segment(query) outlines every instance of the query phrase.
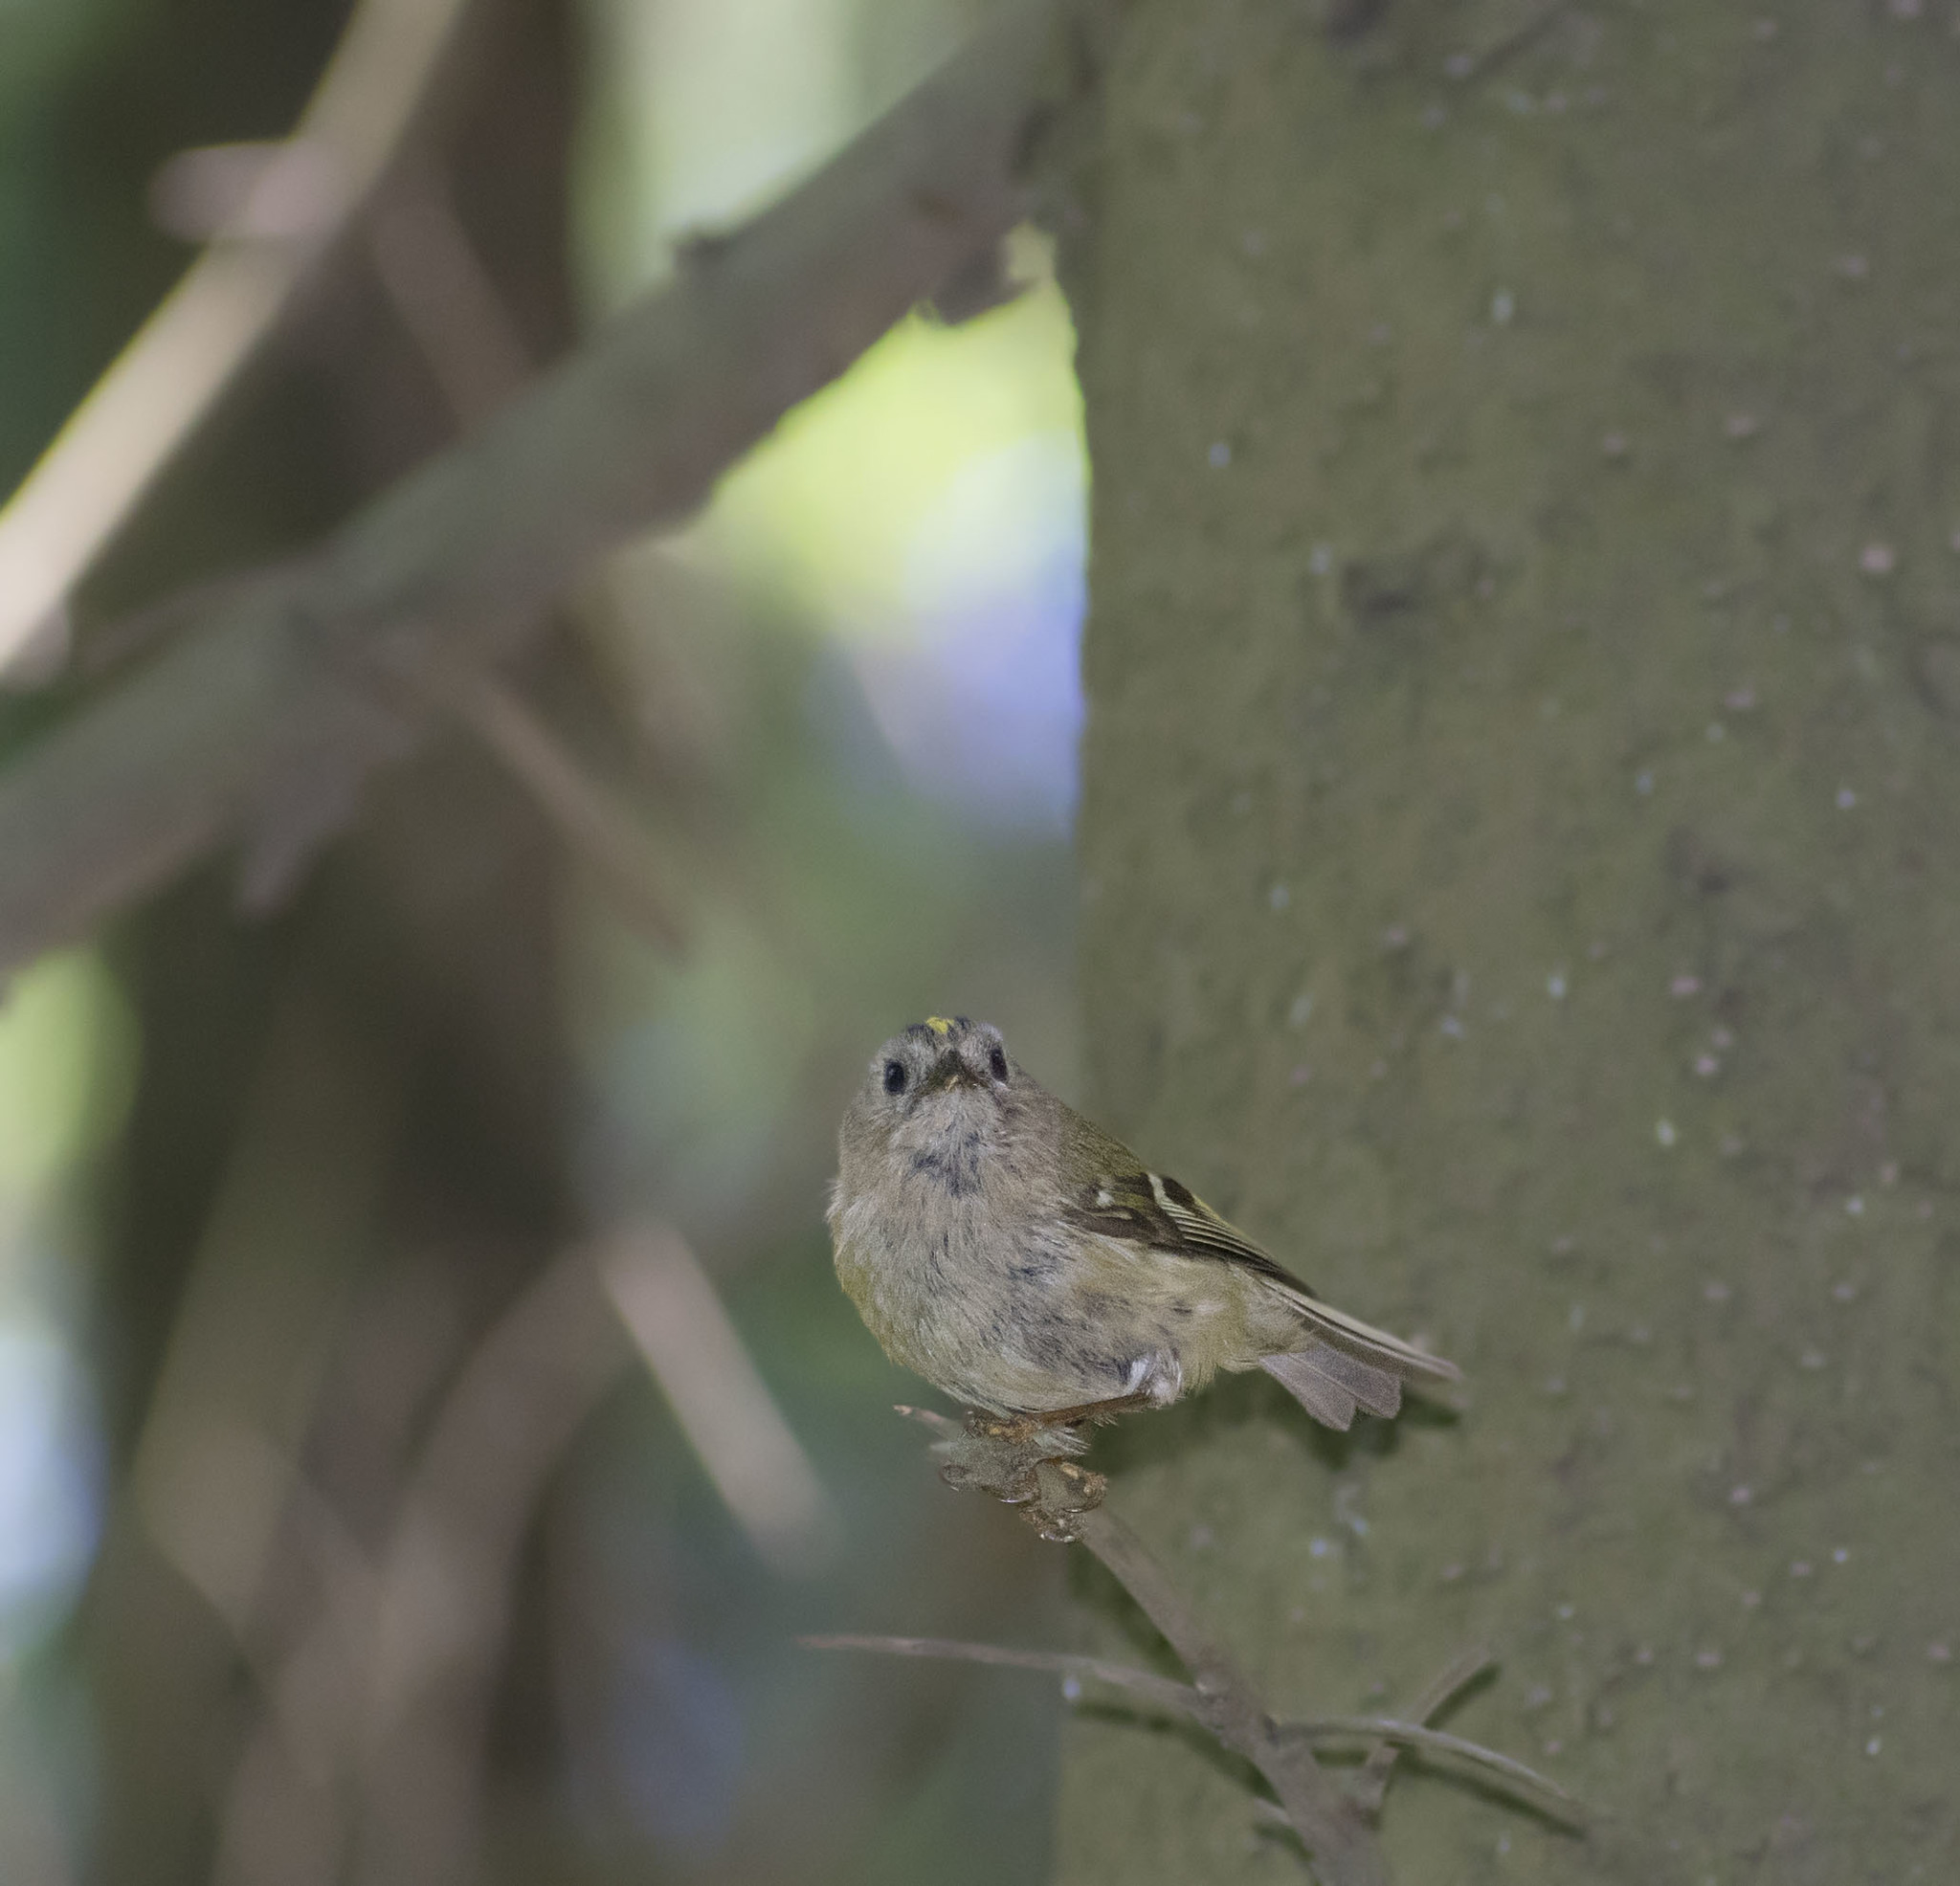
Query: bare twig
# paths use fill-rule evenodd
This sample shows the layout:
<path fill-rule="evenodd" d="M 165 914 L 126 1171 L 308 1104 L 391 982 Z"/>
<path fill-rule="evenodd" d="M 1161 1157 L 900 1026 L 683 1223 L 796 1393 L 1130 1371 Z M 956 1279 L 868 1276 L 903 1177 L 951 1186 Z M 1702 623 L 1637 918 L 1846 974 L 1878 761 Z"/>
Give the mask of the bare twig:
<path fill-rule="evenodd" d="M 1150 1673 L 1091 1657 L 1070 1653 L 1026 1651 L 957 1640 L 855 1634 L 810 1634 L 797 1639 L 806 1648 L 824 1650 L 855 1650 L 921 1658 L 967 1661 L 995 1666 L 1049 1672 L 1098 1682 L 1137 1695 L 1167 1710 L 1205 1722 L 1204 1701 L 1192 1686 Z"/>
<path fill-rule="evenodd" d="M 1278 1741 L 1269 1712 L 1253 1685 L 1202 1626 L 1164 1568 L 1134 1533 L 1102 1505 L 1107 1482 L 1069 1458 L 1084 1445 L 1077 1429 L 1061 1425 L 1029 1428 L 970 1415 L 957 1436 L 945 1433 L 945 1423 L 923 1417 L 941 1433 L 932 1450 L 950 1484 L 991 1493 L 1022 1512 L 1046 1539 L 1082 1543 L 1105 1565 L 1147 1615 L 1192 1674 L 1192 1683 L 1182 1703 L 1221 1743 L 1254 1764 L 1268 1780 L 1326 1886 L 1380 1886 L 1386 1875 L 1373 1832 L 1357 1809 L 1321 1771 L 1308 1744 Z M 919 1419 L 921 1410 L 900 1410 Z"/>
<path fill-rule="evenodd" d="M 996 1643 L 964 1643 L 953 1637 L 868 1637 L 836 1635 L 794 1639 L 811 1651 L 878 1651 L 888 1656 L 938 1656 L 953 1662 L 984 1662 L 1013 1671 L 1046 1671 L 1138 1695 L 1162 1709 L 1211 1726 L 1206 1701 L 1190 1685 L 1097 1656 L 1075 1656 L 1064 1651 L 1013 1651 Z M 1274 1723 L 1274 1735 L 1282 1741 L 1316 1742 L 1380 1739 L 1385 1745 L 1455 1757 L 1543 1806 L 1550 1806 L 1561 1819 L 1584 1820 L 1584 1806 L 1552 1780 L 1498 1751 L 1415 1721 L 1397 1721 L 1391 1716 L 1320 1716 L 1310 1720 Z"/>
<path fill-rule="evenodd" d="M 1423 1689 L 1408 1715 L 1414 1721 L 1426 1724 L 1466 1686 L 1492 1665 L 1492 1657 L 1481 1648 L 1459 1654 Z M 1356 1796 L 1369 1810 L 1377 1812 L 1392 1775 L 1398 1750 L 1394 1741 L 1386 1741 L 1369 1756 L 1355 1786 Z"/>
<path fill-rule="evenodd" d="M 261 166 L 242 204 L 78 407 L 0 516 L 0 676 L 61 614 L 76 584 L 277 324 L 313 265 L 361 209 L 399 144 L 453 38 L 469 0 L 361 0 L 289 141 Z M 301 197 L 313 213 L 296 218 L 285 211 Z"/>
<path fill-rule="evenodd" d="M 365 774 L 413 750 L 425 725 L 378 708 L 355 677 L 378 662 L 399 675 L 422 656 L 498 661 L 537 632 L 546 607 L 596 555 L 699 504 L 720 474 L 796 403 L 831 380 L 947 275 L 1007 232 L 1031 205 L 1030 150 L 1081 80 L 1061 51 L 1061 25 L 1080 0 L 1024 0 L 798 189 L 738 233 L 696 250 L 677 282 L 633 310 L 501 410 L 481 433 L 384 493 L 288 581 L 237 600 L 94 699 L 0 778 L 0 967 L 82 930 L 230 838 L 246 839 L 249 881 L 274 889 L 346 817 Z"/>
<path fill-rule="evenodd" d="M 1276 1725 L 1276 1735 L 1283 1741 L 1296 1739 L 1317 1744 L 1353 1739 L 1373 1740 L 1414 1750 L 1455 1757 L 1489 1775 L 1501 1779 L 1571 1825 L 1583 1825 L 1587 1817 L 1584 1805 L 1565 1788 L 1520 1762 L 1485 1746 L 1420 1723 L 1375 1717 L 1356 1716 L 1288 1720 Z"/>
<path fill-rule="evenodd" d="M 1374 1832 L 1320 1767 L 1303 1739 L 1281 1737 L 1257 1690 L 1202 1626 L 1162 1565 L 1125 1522 L 1102 1506 L 1080 1515 L 1080 1539 L 1129 1592 L 1192 1673 L 1195 1691 L 1208 1711 L 1207 1724 L 1221 1742 L 1253 1763 L 1266 1778 L 1326 1886 L 1384 1886 L 1386 1872 Z"/>
<path fill-rule="evenodd" d="M 1418 1697 L 1414 1720 L 1371 1716 L 1329 1717 L 1291 1722 L 1277 1720 L 1249 1678 L 1206 1630 L 1169 1574 L 1129 1527 L 1102 1505 L 1103 1479 L 1095 1475 L 1093 1488 L 1048 1478 L 1073 1463 L 1056 1458 L 1022 1459 L 1019 1436 L 970 1413 L 964 1426 L 927 1409 L 902 1405 L 896 1411 L 927 1427 L 936 1436 L 932 1450 L 954 1485 L 976 1485 L 1037 1517 L 1044 1536 L 1081 1543 L 1096 1556 L 1148 1617 L 1192 1675 L 1190 1685 L 1100 1658 L 934 1638 L 850 1635 L 806 1636 L 805 1645 L 1047 1671 L 1113 1687 L 1192 1721 L 1259 1769 L 1278 1798 L 1270 1807 L 1299 1836 L 1324 1886 L 1381 1886 L 1387 1876 L 1372 1824 L 1392 1768 L 1392 1749 L 1410 1748 L 1460 1761 L 1561 1820 L 1583 1826 L 1581 1805 L 1556 1785 L 1512 1758 L 1430 1727 L 1427 1721 L 1491 1662 L 1481 1650 L 1455 1658 Z M 1372 1744 L 1354 1790 L 1341 1788 L 1314 1761 L 1314 1746 L 1355 1740 Z M 990 1445 L 1002 1458 L 986 1458 Z"/>
<path fill-rule="evenodd" d="M 967 1661 L 992 1666 L 1050 1672 L 1120 1689 L 1210 1728 L 1210 1716 L 1204 1700 L 1193 1687 L 1124 1665 L 1072 1653 L 1028 1651 L 958 1640 L 855 1634 L 803 1635 L 798 1642 L 811 1649 L 854 1650 L 914 1657 Z M 1356 1716 L 1283 1721 L 1273 1726 L 1280 1740 L 1297 1739 L 1316 1744 L 1362 1739 L 1457 1758 L 1574 1823 L 1584 1818 L 1583 1805 L 1556 1784 L 1508 1756 L 1415 1721 Z"/>

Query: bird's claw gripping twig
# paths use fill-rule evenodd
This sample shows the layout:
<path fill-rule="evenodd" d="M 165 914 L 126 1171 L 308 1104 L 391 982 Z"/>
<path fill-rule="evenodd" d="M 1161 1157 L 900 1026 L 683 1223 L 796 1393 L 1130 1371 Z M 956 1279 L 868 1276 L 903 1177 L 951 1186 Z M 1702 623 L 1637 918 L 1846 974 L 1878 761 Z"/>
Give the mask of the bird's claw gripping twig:
<path fill-rule="evenodd" d="M 1106 1477 L 1081 1467 L 1076 1458 L 1088 1444 L 1077 1426 L 1052 1424 L 1034 1417 L 1001 1417 L 969 1410 L 963 1425 L 909 1408 L 901 1411 L 926 1421 L 938 1436 L 930 1451 L 939 1458 L 942 1479 L 956 1489 L 987 1493 L 1015 1509 L 1044 1539 L 1069 1543 L 1079 1537 L 1080 1516 L 1100 1505 L 1106 1492 Z"/>

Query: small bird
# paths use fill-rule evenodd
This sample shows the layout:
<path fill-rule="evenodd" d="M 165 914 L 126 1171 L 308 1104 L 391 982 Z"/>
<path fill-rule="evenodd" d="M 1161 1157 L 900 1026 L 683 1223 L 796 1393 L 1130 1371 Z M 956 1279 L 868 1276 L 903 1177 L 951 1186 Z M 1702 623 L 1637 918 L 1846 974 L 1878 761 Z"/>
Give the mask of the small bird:
<path fill-rule="evenodd" d="M 840 1282 L 887 1354 L 964 1405 L 1034 1430 L 1068 1426 L 1173 1401 L 1207 1385 L 1217 1370 L 1266 1369 L 1322 1424 L 1345 1431 L 1359 1408 L 1386 1418 L 1398 1412 L 1403 1381 L 1437 1384 L 1459 1380 L 1456 1366 L 1331 1307 L 1177 1181 L 1146 1167 L 1128 1148 L 1053 1096 L 1010 1057 L 997 1028 L 936 1016 L 903 1031 L 881 1047 L 841 1124 L 839 1169 L 828 1213 Z"/>

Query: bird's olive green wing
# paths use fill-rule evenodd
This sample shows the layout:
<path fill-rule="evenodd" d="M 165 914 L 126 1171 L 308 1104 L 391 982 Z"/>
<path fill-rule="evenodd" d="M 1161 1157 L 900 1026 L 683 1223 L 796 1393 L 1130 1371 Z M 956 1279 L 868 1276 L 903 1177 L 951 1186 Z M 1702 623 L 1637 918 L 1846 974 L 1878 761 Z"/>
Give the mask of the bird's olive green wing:
<path fill-rule="evenodd" d="M 1241 1264 L 1294 1293 L 1313 1298 L 1313 1291 L 1176 1180 L 1147 1168 L 1126 1146 L 1078 1115 L 1065 1117 L 1062 1168 L 1067 1194 L 1063 1209 L 1068 1221 L 1083 1231 L 1192 1257 Z"/>
<path fill-rule="evenodd" d="M 1291 1300 L 1313 1334 L 1401 1374 L 1443 1382 L 1459 1379 L 1457 1366 L 1334 1307 L 1177 1181 L 1147 1168 L 1126 1146 L 1065 1107 L 1061 1111 L 1064 1216 L 1079 1229 L 1119 1241 L 1133 1241 L 1147 1248 L 1241 1266 L 1267 1279 Z"/>

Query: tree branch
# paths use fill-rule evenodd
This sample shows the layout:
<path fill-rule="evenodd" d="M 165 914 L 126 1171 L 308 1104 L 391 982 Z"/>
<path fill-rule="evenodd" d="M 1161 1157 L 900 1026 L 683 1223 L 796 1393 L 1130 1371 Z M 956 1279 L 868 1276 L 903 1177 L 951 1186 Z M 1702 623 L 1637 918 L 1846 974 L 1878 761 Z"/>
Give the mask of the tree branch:
<path fill-rule="evenodd" d="M 672 1226 L 645 1220 L 621 1224 L 593 1253 L 602 1287 L 667 1400 L 697 1457 L 736 1521 L 767 1563 L 783 1575 L 806 1576 L 832 1564 L 842 1536 L 839 1519 L 804 1449 L 781 1412 L 699 1259 Z"/>
<path fill-rule="evenodd" d="M 349 1730 L 347 1786 L 363 1823 L 354 1837 L 366 1862 L 351 1871 L 355 1878 L 415 1878 L 431 1886 L 471 1878 L 479 1821 L 479 1781 L 497 1673 L 508 1631 L 522 1546 L 550 1475 L 582 1426 L 621 1375 L 631 1353 L 587 1254 L 576 1250 L 551 1262 L 484 1336 L 447 1391 L 407 1484 L 378 1563 L 367 1659 Z"/>
<path fill-rule="evenodd" d="M 647 832 L 579 764 L 524 699 L 501 677 L 480 667 L 430 668 L 428 693 L 473 729 L 486 748 L 529 793 L 556 829 L 599 874 L 624 916 L 654 944 L 676 951 L 684 943 L 685 930 Z"/>
<path fill-rule="evenodd" d="M 368 505 L 315 558 L 215 609 L 202 626 L 87 704 L 0 779 L 0 969 L 85 929 L 226 841 L 245 840 L 247 897 L 275 895 L 349 811 L 365 773 L 413 750 L 429 719 L 366 684 L 370 672 L 503 658 L 537 631 L 546 608 L 593 558 L 701 503 L 718 477 L 797 403 L 830 381 L 948 276 L 1004 235 L 1031 208 L 1030 155 L 1084 82 L 1065 52 L 1071 0 L 1023 0 L 807 183 L 735 234 L 693 246 L 678 281 L 626 314 L 457 448 L 439 455 Z"/>
<path fill-rule="evenodd" d="M 797 1639 L 806 1649 L 859 1650 L 878 1653 L 972 1662 L 991 1666 L 1050 1672 L 1120 1689 L 1213 1730 L 1213 1714 L 1195 1688 L 1148 1672 L 1080 1654 L 1021 1650 L 959 1640 L 856 1634 L 813 1634 Z M 1404 1747 L 1457 1758 L 1565 1821 L 1583 1826 L 1584 1805 L 1552 1781 L 1512 1758 L 1470 1741 L 1429 1727 L 1425 1721 L 1357 1716 L 1288 1720 L 1272 1725 L 1277 1741 L 1315 1743 L 1369 1740 L 1391 1751 Z M 1487 1668 L 1487 1660 L 1479 1653 L 1476 1669 Z M 1411 1714 L 1425 1717 L 1431 1710 L 1420 1706 Z M 1378 1793 L 1368 1808 L 1379 1807 Z"/>
<path fill-rule="evenodd" d="M 1192 1674 L 1194 1690 L 1208 1708 L 1207 1724 L 1221 1742 L 1253 1763 L 1266 1778 L 1325 1886 L 1384 1886 L 1387 1877 L 1379 1845 L 1358 1812 L 1321 1769 L 1304 1739 L 1281 1737 L 1250 1680 L 1201 1625 L 1163 1566 L 1124 1521 L 1100 1506 L 1079 1516 L 1079 1539 L 1123 1585 Z"/>
<path fill-rule="evenodd" d="M 410 168 L 376 205 L 369 226 L 369 253 L 383 290 L 462 430 L 484 419 L 534 375 L 523 338 L 461 226 L 442 181 L 426 166 Z M 534 799 L 561 834 L 593 865 L 626 917 L 655 943 L 673 950 L 684 941 L 682 928 L 646 832 L 553 735 L 542 718 L 501 677 L 484 666 L 430 662 L 410 678 L 433 704 L 452 710 Z"/>
<path fill-rule="evenodd" d="M 0 675 L 61 614 L 72 589 L 278 322 L 308 273 L 364 205 L 398 147 L 456 34 L 469 0 L 361 0 L 288 141 L 269 146 L 244 199 L 78 408 L 0 515 Z"/>
<path fill-rule="evenodd" d="M 937 1638 L 848 1634 L 807 1634 L 796 1640 L 805 1648 L 824 1650 L 856 1650 L 921 1658 L 967 1661 L 993 1666 L 1049 1672 L 1099 1682 L 1144 1697 L 1168 1711 L 1188 1717 L 1209 1726 L 1202 1699 L 1192 1686 L 1154 1674 L 1095 1658 L 1072 1653 L 1020 1651 L 1002 1646 Z"/>
<path fill-rule="evenodd" d="M 1465 1762 L 1490 1781 L 1573 1828 L 1585 1825 L 1583 1806 L 1559 1786 L 1514 1759 L 1429 1726 L 1429 1720 L 1492 1662 L 1481 1649 L 1457 1656 L 1419 1695 L 1408 1717 L 1340 1716 L 1291 1721 L 1277 1720 L 1253 1682 L 1205 1628 L 1169 1572 L 1130 1528 L 1103 1506 L 1102 1476 L 1058 1479 L 1073 1463 L 1053 1454 L 1029 1453 L 1023 1436 L 969 1414 L 964 1426 L 924 1408 L 900 1406 L 899 1414 L 921 1422 L 937 1436 L 932 1451 L 949 1483 L 991 1492 L 1036 1522 L 1044 1537 L 1079 1542 L 1094 1554 L 1145 1612 L 1192 1675 L 1191 1684 L 1094 1657 L 936 1638 L 827 1634 L 799 1639 L 809 1649 L 854 1650 L 1045 1671 L 1121 1689 L 1163 1711 L 1192 1720 L 1260 1770 L 1278 1800 L 1259 1805 L 1292 1826 L 1324 1886 L 1385 1886 L 1385 1863 L 1372 1827 L 1399 1749 L 1414 1749 Z M 1371 1744 L 1353 1788 L 1344 1790 L 1314 1760 L 1316 1745 L 1356 1740 Z"/>
<path fill-rule="evenodd" d="M 1407 1712 L 1413 1721 L 1427 1724 L 1463 1689 L 1491 1667 L 1494 1659 L 1481 1648 L 1461 1653 L 1433 1678 Z M 1371 1752 L 1356 1784 L 1356 1798 L 1371 1812 L 1378 1811 L 1391 1779 L 1399 1751 L 1394 1740 L 1386 1740 Z"/>
<path fill-rule="evenodd" d="M 1282 1742 L 1301 1741 L 1317 1744 L 1331 1741 L 1357 1740 L 1374 1741 L 1392 1748 L 1401 1747 L 1454 1757 L 1511 1785 L 1512 1789 L 1572 1827 L 1584 1827 L 1587 1817 L 1584 1804 L 1565 1788 L 1521 1762 L 1483 1745 L 1421 1723 L 1376 1717 L 1357 1716 L 1288 1720 L 1276 1725 L 1276 1737 Z"/>

